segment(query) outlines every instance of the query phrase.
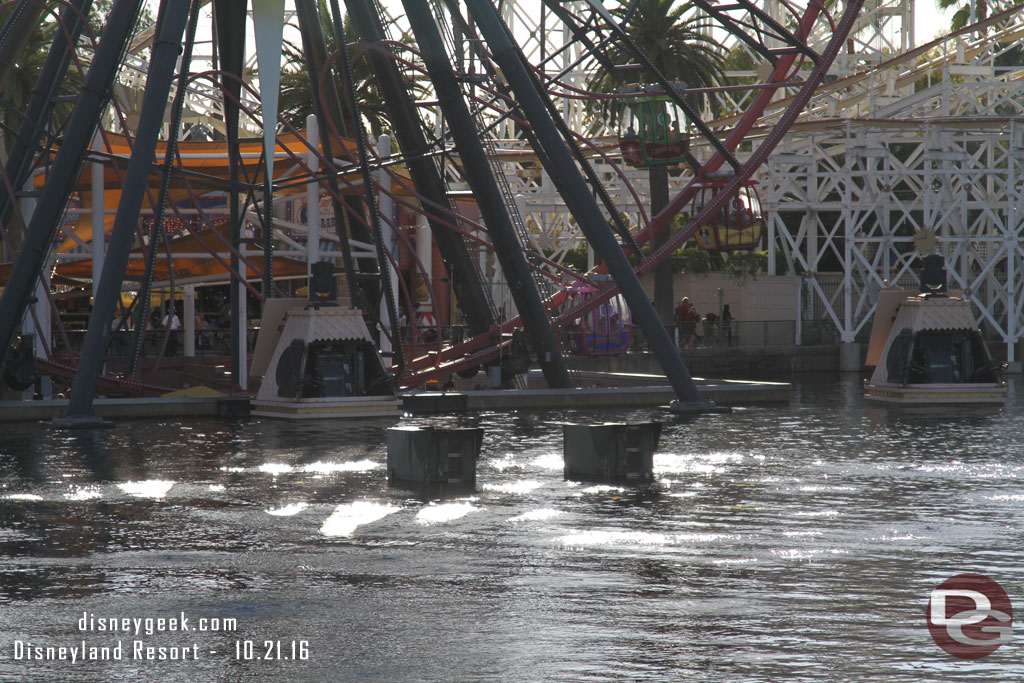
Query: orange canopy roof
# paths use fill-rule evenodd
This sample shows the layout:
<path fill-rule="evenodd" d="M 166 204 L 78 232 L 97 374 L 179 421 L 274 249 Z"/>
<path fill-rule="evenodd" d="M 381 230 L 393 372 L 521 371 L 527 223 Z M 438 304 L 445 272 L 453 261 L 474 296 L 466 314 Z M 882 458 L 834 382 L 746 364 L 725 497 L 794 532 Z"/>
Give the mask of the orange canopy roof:
<path fill-rule="evenodd" d="M 189 201 L 190 193 L 201 199 L 209 199 L 210 191 L 223 192 L 229 180 L 227 143 L 223 141 L 201 142 L 184 141 L 177 144 L 181 167 L 171 176 L 169 204 L 179 206 Z M 227 252 L 227 247 L 212 233 L 204 230 L 196 236 L 172 238 L 173 252 L 183 255 L 175 258 L 173 267 L 176 278 L 201 278 L 228 277 L 227 269 L 213 256 L 194 257 L 196 253 L 207 253 L 203 241 L 217 252 Z M 107 131 L 105 153 L 112 155 L 103 163 L 104 207 L 109 210 L 119 206 L 124 176 L 131 150 L 130 138 Z M 303 158 L 310 150 L 303 136 L 287 133 L 276 137 L 277 160 L 273 166 L 276 183 L 294 176 L 298 181 L 305 172 L 296 166 L 292 156 Z M 261 184 L 263 139 L 245 139 L 239 142 L 243 181 Z M 92 239 L 92 214 L 86 211 L 78 215 L 77 220 L 65 224 L 66 239 L 57 246 L 56 253 L 61 254 L 74 250 L 80 243 L 90 244 Z M 73 185 L 80 209 L 92 208 L 92 164 L 86 164 Z M 91 278 L 92 260 L 85 259 L 61 261 L 54 276 L 87 280 Z M 283 277 L 305 275 L 306 269 L 304 262 L 288 258 L 274 257 L 275 276 Z M 354 140 L 332 136 L 332 153 L 337 158 L 353 157 L 356 149 Z M 141 276 L 145 269 L 141 252 L 135 251 L 132 256 L 125 274 L 127 278 Z M 154 275 L 157 280 L 167 280 L 171 271 L 165 255 L 161 252 Z M 160 181 L 159 164 L 155 164 L 150 174 L 150 192 L 155 201 Z M 115 218 L 114 213 L 104 213 L 104 233 L 110 235 Z M 0 283 L 6 283 L 12 264 L 0 264 Z M 263 256 L 248 256 L 249 263 L 262 271 L 264 263 Z M 162 141 L 157 143 L 156 160 L 162 161 L 168 144 Z M 348 191 L 342 183 L 342 192 L 361 192 L 361 178 L 356 178 Z M 47 175 L 40 174 L 34 177 L 35 186 L 42 187 Z M 393 192 L 408 196 L 401 183 L 394 183 Z M 304 186 L 298 183 L 290 195 L 304 193 Z M 256 277 L 260 274 L 251 266 L 246 277 Z M 165 216 L 173 218 L 173 211 L 168 209 Z M 213 209 L 209 213 L 218 214 L 223 212 Z"/>
<path fill-rule="evenodd" d="M 226 224 L 221 224 L 213 229 L 174 238 L 169 241 L 172 257 L 169 263 L 166 254 L 166 246 L 161 245 L 154 268 L 154 280 L 168 281 L 173 270 L 175 280 L 190 279 L 201 279 L 208 280 L 227 275 L 228 270 L 225 264 L 231 262 L 228 250 L 229 238 Z M 57 272 L 63 277 L 89 280 L 92 276 L 92 259 L 83 259 L 60 263 Z M 287 277 L 302 276 L 306 275 L 306 265 L 304 261 L 276 256 L 273 261 L 275 277 Z M 141 278 L 145 272 L 145 260 L 141 248 L 132 251 L 125 273 L 125 279 Z M 249 266 L 246 270 L 246 278 L 259 278 L 265 267 L 265 258 L 261 255 L 246 255 Z M 210 251 L 217 253 L 221 258 L 214 257 Z"/>

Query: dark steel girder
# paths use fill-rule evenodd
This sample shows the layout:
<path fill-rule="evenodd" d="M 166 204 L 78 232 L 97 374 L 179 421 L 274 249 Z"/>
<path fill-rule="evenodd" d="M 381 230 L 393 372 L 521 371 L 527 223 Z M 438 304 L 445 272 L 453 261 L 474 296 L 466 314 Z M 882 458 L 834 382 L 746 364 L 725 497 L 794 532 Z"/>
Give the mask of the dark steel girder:
<path fill-rule="evenodd" d="M 550 175 L 561 175 L 565 190 L 563 197 L 589 242 L 601 256 L 647 339 L 681 405 L 694 411 L 710 409 L 712 405 L 702 397 L 627 258 L 617 241 L 612 230 L 562 141 L 558 130 L 549 116 L 544 103 L 504 24 L 495 12 L 488 0 L 467 0 L 467 4 L 484 38 L 542 144 L 546 146 L 551 167 L 547 169 Z"/>
<path fill-rule="evenodd" d="M 694 4 L 716 19 L 736 37 L 744 42 L 771 62 L 773 66 L 777 64 L 778 56 L 786 51 L 768 48 L 763 39 L 759 41 L 750 36 L 748 32 L 753 31 L 762 37 L 766 35 L 789 46 L 789 50 L 794 50 L 817 62 L 819 55 L 808 47 L 805 41 L 803 41 L 750 0 L 735 0 L 727 6 L 717 5 L 706 0 L 693 0 Z M 730 10 L 741 9 L 762 24 L 736 20 L 729 15 Z"/>
<path fill-rule="evenodd" d="M 611 221 L 612 227 L 624 245 L 640 256 L 641 251 L 633 236 L 598 175 L 582 150 L 573 132 L 567 125 L 551 99 L 547 94 L 535 70 L 530 69 L 529 73 L 534 81 L 537 92 L 541 94 L 547 109 L 570 151 L 584 173 L 593 191 L 601 201 Z M 495 88 L 511 102 L 515 102 L 515 98 L 507 84 L 497 77 L 486 55 L 481 53 L 481 62 L 485 64 Z M 539 142 L 530 127 L 522 126 L 521 130 L 542 163 L 546 168 L 544 147 Z M 464 33 L 470 34 L 470 27 L 458 10 L 457 3 L 453 0 L 444 0 L 453 18 Z M 550 176 L 560 194 L 560 177 Z M 520 50 L 516 47 L 522 61 L 526 61 Z M 513 106 L 509 111 L 515 111 Z"/>
<path fill-rule="evenodd" d="M 416 37 L 425 66 L 436 91 L 439 103 L 447 120 L 468 181 L 480 210 L 524 327 L 537 351 L 537 357 L 548 386 L 555 388 L 570 388 L 574 386 L 554 332 L 519 242 L 513 221 L 506 207 L 502 193 L 492 173 L 486 152 L 478 136 L 476 123 L 470 113 L 447 55 L 438 29 L 425 0 L 403 0 L 409 22 Z"/>
<path fill-rule="evenodd" d="M 214 14 L 221 85 L 228 152 L 228 161 L 230 189 L 228 193 L 231 249 L 230 270 L 237 274 L 241 267 L 240 251 L 242 247 L 242 215 L 239 204 L 240 195 L 239 190 L 240 160 L 238 153 L 239 125 L 239 105 L 244 64 L 246 3 L 235 0 L 214 0 Z M 241 386 L 245 369 L 241 357 L 242 338 L 246 332 L 239 311 L 241 306 L 245 305 L 245 294 L 241 282 L 233 278 L 229 288 L 231 354 L 230 373 L 231 381 L 234 386 Z"/>
<path fill-rule="evenodd" d="M 85 24 L 85 17 L 93 0 L 72 0 L 60 14 L 60 23 L 67 27 L 68 40 L 62 39 L 63 34 L 59 31 L 51 47 L 29 99 L 22 122 L 12 143 L 4 171 L 16 194 L 28 179 L 31 170 L 35 151 L 42 137 L 53 108 L 53 99 L 57 94 L 66 74 L 72 52 L 70 45 L 76 44 Z M 7 190 L 7 183 L 0 183 L 0 222 L 6 224 L 13 211 L 15 198 Z"/>
<path fill-rule="evenodd" d="M 489 304 L 462 237 L 444 226 L 442 212 L 436 207 L 447 207 L 451 215 L 455 214 L 445 190 L 445 183 L 433 158 L 428 155 L 430 149 L 422 129 L 420 119 L 405 82 L 394 61 L 382 50 L 369 50 L 366 54 L 377 77 L 388 114 L 416 189 L 424 198 L 424 211 L 460 306 L 465 315 L 468 329 L 472 335 L 482 334 L 490 329 L 495 323 Z M 365 43 L 382 44 L 385 37 L 380 17 L 372 0 L 346 0 L 349 17 Z"/>
<path fill-rule="evenodd" d="M 171 120 L 168 128 L 169 132 L 161 174 L 159 190 L 150 233 L 144 274 L 142 278 L 136 305 L 138 309 L 135 318 L 137 323 L 133 332 L 127 372 L 128 377 L 135 375 L 145 336 L 145 323 L 149 318 L 149 308 L 155 267 L 164 232 L 164 219 L 170 188 L 170 182 L 177 151 L 178 133 L 180 126 L 185 97 L 187 91 L 185 87 L 177 87 L 171 110 Z M 179 82 L 183 84 L 191 61 L 198 21 L 200 3 L 193 3 L 190 13 L 184 52 L 182 56 Z"/>
<path fill-rule="evenodd" d="M 124 275 L 130 256 L 134 234 L 149 182 L 149 172 L 152 167 L 178 55 L 182 52 L 182 38 L 192 0 L 163 0 L 158 18 L 157 30 L 149 65 L 140 118 L 98 288 L 94 289 L 94 299 L 78 370 L 72 384 L 67 417 L 72 420 L 90 418 L 93 398 L 111 333 L 111 325 L 119 299 Z"/>
<path fill-rule="evenodd" d="M 100 42 L 69 119 L 63 141 L 48 175 L 36 208 L 26 229 L 23 242 L 0 300 L 0 374 L 6 361 L 12 342 L 32 297 L 69 197 L 101 115 L 111 97 L 112 86 L 123 51 L 133 28 L 141 0 L 115 0 Z"/>

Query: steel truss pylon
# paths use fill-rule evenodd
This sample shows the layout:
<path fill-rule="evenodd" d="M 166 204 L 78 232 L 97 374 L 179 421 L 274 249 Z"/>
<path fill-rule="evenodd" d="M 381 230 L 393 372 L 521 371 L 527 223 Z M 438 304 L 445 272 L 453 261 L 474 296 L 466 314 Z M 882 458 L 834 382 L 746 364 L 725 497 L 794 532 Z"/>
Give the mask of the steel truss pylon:
<path fill-rule="evenodd" d="M 905 55 L 882 62 L 877 69 L 839 80 L 817 98 L 802 122 L 796 125 L 764 170 L 762 198 L 769 215 L 772 251 L 778 250 L 788 272 L 803 274 L 807 291 L 805 317 L 831 319 L 844 343 L 865 339 L 879 288 L 891 285 L 916 289 L 913 269 L 921 252 L 915 247 L 934 234 L 949 271 L 950 287 L 962 290 L 973 300 L 982 330 L 1003 344 L 1007 361 L 1019 360 L 1024 279 L 1021 243 L 1024 145 L 1021 116 L 1024 112 L 1024 64 L 1016 47 L 1024 34 L 1024 19 L 1019 7 Z M 777 262 L 770 253 L 770 268 Z"/>
<path fill-rule="evenodd" d="M 850 34 L 846 49 L 840 52 L 830 69 L 832 75 L 843 76 L 863 71 L 914 47 L 913 22 L 915 10 L 913 0 L 872 0 L 864 5 Z M 523 211 L 538 243 L 559 258 L 581 241 L 581 234 L 573 223 L 549 176 L 534 162 L 512 156 L 524 149 L 524 143 L 509 136 L 496 144 L 509 153 L 506 170 L 514 192 L 523 198 Z M 581 59 L 581 46 L 545 5 L 513 0 L 502 4 L 502 15 L 513 34 L 523 39 L 523 50 L 532 62 L 541 64 L 548 77 L 561 76 L 561 81 L 582 87 L 593 68 L 593 63 Z M 615 168 L 595 156 L 593 162 L 619 207 L 634 226 L 642 226 L 647 220 L 644 207 L 650 206 L 647 172 L 622 166 Z M 750 89 L 725 89 L 711 94 L 719 120 L 710 122 L 717 132 L 728 131 L 759 91 Z M 592 130 L 595 140 L 619 162 L 614 145 L 616 131 L 595 129 L 593 115 L 584 100 L 565 98 L 562 104 L 574 130 Z M 770 71 L 770 64 L 739 41 L 729 37 L 726 41 L 728 48 L 746 49 L 753 57 L 755 70 L 729 72 L 730 84 L 749 83 L 751 79 L 762 81 Z M 763 10 L 780 24 L 790 25 L 794 19 L 789 6 L 776 0 L 764 0 Z M 831 22 L 824 20 L 817 24 L 808 41 L 811 50 L 821 51 L 830 36 Z M 676 191 L 692 179 L 687 169 L 674 169 L 669 181 Z M 798 90 L 800 78 L 794 78 L 794 87 L 779 88 L 776 100 L 783 102 Z M 695 138 L 694 149 L 698 159 L 707 160 L 713 150 Z M 841 15 L 848 3 L 843 1 L 829 8 L 833 21 Z M 763 124 L 772 125 L 783 108 L 768 111 Z M 764 36 L 765 47 L 779 49 L 783 44 Z M 890 88 L 889 93 L 894 100 L 907 92 Z M 572 2 L 569 7 L 583 6 L 583 2 Z M 751 141 L 757 145 L 756 134 Z"/>

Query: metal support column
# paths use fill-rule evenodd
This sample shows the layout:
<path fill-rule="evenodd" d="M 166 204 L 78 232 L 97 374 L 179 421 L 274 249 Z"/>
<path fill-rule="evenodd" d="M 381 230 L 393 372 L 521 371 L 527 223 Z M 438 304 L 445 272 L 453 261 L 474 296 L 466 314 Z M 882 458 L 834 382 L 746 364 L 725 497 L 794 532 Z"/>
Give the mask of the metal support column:
<path fill-rule="evenodd" d="M 54 235 L 97 124 L 111 96 L 111 86 L 121 59 L 121 55 L 132 30 L 142 0 L 116 0 L 109 16 L 104 32 L 68 123 L 64 139 L 42 190 L 37 209 L 27 227 L 23 242 L 0 300 L 0 372 L 2 372 L 7 355 L 50 250 Z"/>
<path fill-rule="evenodd" d="M 464 168 L 464 174 L 472 189 L 525 329 L 535 346 L 538 360 L 548 386 L 555 388 L 570 388 L 574 386 L 547 313 L 533 279 L 500 190 L 491 172 L 486 153 L 480 141 L 474 120 L 469 111 L 444 49 L 444 44 L 425 0 L 402 0 L 428 73 L 434 86 Z"/>
<path fill-rule="evenodd" d="M 526 118 L 530 121 L 537 136 L 546 149 L 551 168 L 546 169 L 552 176 L 560 178 L 565 200 L 588 241 L 602 257 L 654 352 L 678 398 L 678 409 L 695 411 L 708 410 L 713 405 L 701 396 L 627 258 L 620 248 L 612 230 L 575 165 L 530 78 L 525 66 L 520 60 L 506 28 L 487 0 L 467 0 L 467 4 L 495 60 L 515 94 Z"/>
<path fill-rule="evenodd" d="M 306 270 L 307 284 L 312 276 L 312 264 L 320 261 L 320 200 L 319 196 L 320 186 L 316 178 L 319 172 L 319 158 L 315 146 L 319 137 L 319 126 L 316 114 L 308 114 L 306 121 L 306 138 L 314 147 L 306 153 L 306 163 L 311 174 L 309 182 L 306 187 Z"/>
<path fill-rule="evenodd" d="M 90 165 L 92 237 L 90 244 L 92 256 L 92 289 L 94 296 L 100 283 L 106 248 L 105 221 L 105 164 L 99 161 L 91 161 Z M 97 129 L 93 145 L 95 151 L 101 152 L 105 151 L 102 132 Z"/>
<path fill-rule="evenodd" d="M 382 245 L 386 254 L 395 254 L 395 227 L 397 223 L 395 213 L 395 203 L 390 194 L 392 187 L 390 174 L 383 168 L 376 172 L 376 182 L 380 188 L 378 201 L 380 214 L 384 221 L 381 225 Z M 387 322 L 388 328 L 387 333 L 381 335 L 380 347 L 381 355 L 392 360 L 390 364 L 395 365 L 392 353 L 393 348 L 401 346 L 401 330 L 398 321 L 390 321 L 387 300 L 382 298 L 379 313 L 379 320 Z M 384 262 L 380 265 L 382 276 L 382 287 L 387 287 L 391 292 L 391 297 L 396 303 L 399 299 L 398 284 L 399 276 L 389 259 L 385 258 Z M 378 156 L 382 164 L 386 164 L 391 155 L 391 138 L 386 134 L 381 136 L 376 140 Z"/>
<path fill-rule="evenodd" d="M 228 193 L 231 250 L 230 265 L 232 272 L 246 276 L 248 268 L 242 266 L 239 254 L 242 247 L 242 217 L 240 209 L 238 132 L 239 120 L 239 104 L 244 63 L 246 8 L 247 3 L 233 0 L 215 0 L 214 11 L 221 76 L 221 84 L 224 100 L 224 114 L 228 147 L 230 189 Z M 246 357 L 247 353 L 244 318 L 247 295 L 244 281 L 233 278 L 230 287 L 231 355 L 230 374 L 232 386 L 245 390 L 247 383 Z"/>
<path fill-rule="evenodd" d="M 182 37 L 189 14 L 188 10 L 192 0 L 165 0 L 158 21 L 158 34 L 155 40 L 150 60 L 140 119 L 126 173 L 122 194 L 112 230 L 99 288 L 94 291 L 94 301 L 77 373 L 72 384 L 67 417 L 71 421 L 91 419 L 93 397 L 110 337 L 111 327 L 130 254 L 134 235 L 147 188 L 177 60 L 182 48 Z"/>
<path fill-rule="evenodd" d="M 432 156 L 406 82 L 392 57 L 375 50 L 369 50 L 366 55 L 377 78 L 394 131 L 404 155 L 408 169 L 418 192 L 425 198 L 424 209 L 460 307 L 465 315 L 470 334 L 475 335 L 488 331 L 494 322 L 486 296 L 467 249 L 463 238 L 442 224 L 446 219 L 444 207 L 449 209 L 447 220 L 454 214 L 447 196 L 444 181 Z M 346 0 L 349 17 L 364 41 L 384 49 L 384 30 L 371 0 Z"/>

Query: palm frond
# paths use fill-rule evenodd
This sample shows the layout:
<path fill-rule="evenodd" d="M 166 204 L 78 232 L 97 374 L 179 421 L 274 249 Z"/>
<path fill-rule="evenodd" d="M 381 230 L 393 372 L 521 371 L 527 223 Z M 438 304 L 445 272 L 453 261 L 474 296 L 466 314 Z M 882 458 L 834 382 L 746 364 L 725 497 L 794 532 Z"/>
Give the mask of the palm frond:
<path fill-rule="evenodd" d="M 727 54 L 704 28 L 704 20 L 695 11 L 691 2 L 677 4 L 672 0 L 639 0 L 629 5 L 621 5 L 610 12 L 625 23 L 625 27 L 631 39 L 643 52 L 657 70 L 670 82 L 682 82 L 693 88 L 710 87 L 723 82 Z M 594 92 L 610 93 L 626 83 L 621 73 L 598 68 L 587 82 L 587 87 Z M 617 65 L 636 64 L 635 56 L 620 42 L 614 42 L 605 53 L 609 61 Z M 600 100 L 595 107 L 597 114 L 607 119 L 609 125 L 615 125 L 622 104 L 614 100 Z M 628 71 L 632 83 L 649 84 L 656 80 L 654 74 L 643 69 Z M 691 104 L 698 107 L 700 98 L 690 96 Z"/>

